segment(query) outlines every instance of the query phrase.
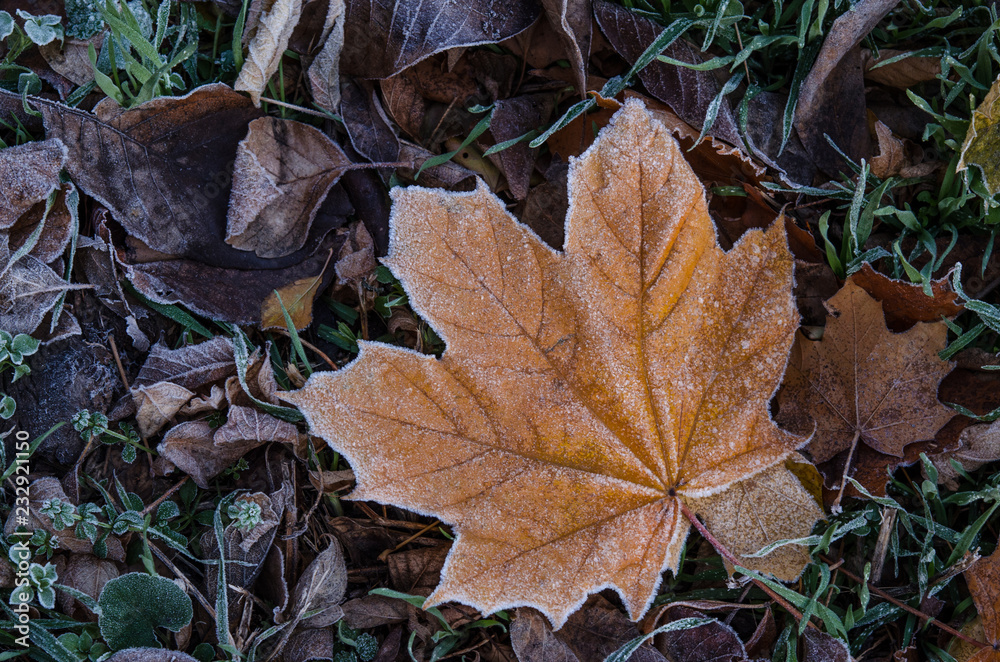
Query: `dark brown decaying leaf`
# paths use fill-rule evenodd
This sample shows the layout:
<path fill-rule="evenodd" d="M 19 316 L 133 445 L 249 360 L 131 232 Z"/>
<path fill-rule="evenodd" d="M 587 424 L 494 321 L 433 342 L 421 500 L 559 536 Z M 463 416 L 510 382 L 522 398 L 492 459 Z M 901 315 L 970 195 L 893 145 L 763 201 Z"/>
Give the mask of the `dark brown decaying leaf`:
<path fill-rule="evenodd" d="M 346 78 L 341 81 L 341 115 L 352 145 L 361 156 L 372 162 L 393 162 L 398 159 L 400 146 L 398 139 L 371 82 L 361 79 Z"/>
<path fill-rule="evenodd" d="M 378 595 L 368 595 L 346 601 L 342 606 L 345 621 L 349 627 L 356 629 L 367 629 L 379 626 L 405 622 L 408 616 L 407 603 L 399 600 Z"/>
<path fill-rule="evenodd" d="M 817 629 L 809 628 L 803 633 L 803 659 L 812 662 L 852 662 L 852 658 L 846 645 L 843 641 Z"/>
<path fill-rule="evenodd" d="M 827 142 L 823 134 L 828 134 L 841 150 L 856 162 L 871 156 L 872 147 L 868 131 L 859 43 L 892 8 L 898 4 L 898 0 L 863 0 L 835 20 L 810 72 L 802 83 L 795 113 L 795 127 L 802 142 L 818 167 L 829 175 L 835 175 L 847 167 L 842 158 Z"/>
<path fill-rule="evenodd" d="M 795 343 L 783 386 L 778 395 L 779 420 L 791 429 L 805 431 L 815 428 L 815 434 L 807 449 L 826 476 L 828 486 L 840 486 L 844 478 L 843 473 L 831 472 L 824 464 L 846 450 L 849 458 L 837 468 L 850 474 L 854 471 L 853 453 L 862 445 L 894 458 L 905 458 L 905 448 L 914 442 L 930 440 L 955 414 L 937 400 L 939 382 L 954 366 L 937 358 L 937 353 L 945 347 L 947 328 L 943 323 L 920 323 L 905 333 L 895 334 L 886 329 L 882 307 L 849 277 L 844 288 L 826 304 L 831 312 L 821 342 L 807 341 L 800 335 Z"/>
<path fill-rule="evenodd" d="M 304 246 L 317 211 L 330 190 L 350 163 L 339 146 L 316 128 L 299 122 L 267 117 L 251 121 L 245 140 L 240 142 L 236 155 L 233 180 L 228 212 L 226 243 L 243 251 L 252 251 L 261 258 L 278 258 L 290 255 Z"/>
<path fill-rule="evenodd" d="M 239 269 L 219 268 L 193 260 L 166 260 L 135 264 L 123 263 L 122 266 L 128 278 L 140 293 L 155 301 L 166 304 L 179 303 L 196 312 L 210 318 L 240 324 L 259 324 L 262 303 L 276 289 L 280 289 L 297 280 L 313 276 L 321 270 L 329 251 L 340 245 L 340 240 L 327 235 L 315 248 L 316 252 L 298 263 L 287 267 L 270 269 Z M 281 262 L 288 258 L 278 258 L 272 262 Z M 205 283 L 213 283 L 210 288 L 205 287 Z M 306 251 L 313 245 L 307 242 Z"/>
<path fill-rule="evenodd" d="M 59 574 L 59 583 L 82 592 L 88 595 L 95 600 L 99 597 L 104 585 L 110 580 L 119 576 L 119 571 L 114 562 L 96 557 L 90 554 L 71 554 L 66 566 Z M 67 593 L 59 592 L 59 605 L 68 615 L 72 616 L 79 610 L 83 610 L 87 614 L 91 614 L 88 608 Z M 96 614 L 92 616 L 96 621 Z"/>
<path fill-rule="evenodd" d="M 882 62 L 903 55 L 905 51 L 890 49 L 879 49 L 877 59 L 871 50 L 865 48 L 862 52 L 862 62 L 865 72 L 865 79 L 877 83 L 891 87 L 905 90 L 921 83 L 934 80 L 942 71 L 940 58 L 927 56 L 913 56 L 882 66 L 875 66 Z"/>
<path fill-rule="evenodd" d="M 62 138 L 69 148 L 65 166 L 76 184 L 86 193 L 101 202 L 128 233 L 159 252 L 196 259 L 219 266 L 244 268 L 268 264 L 250 254 L 224 244 L 225 222 L 235 149 L 246 133 L 247 124 L 261 114 L 246 97 L 219 83 L 197 88 L 183 97 L 162 97 L 125 111 L 109 98 L 96 105 L 93 114 L 39 99 L 31 100 L 43 114 L 48 137 Z"/>
<path fill-rule="evenodd" d="M 591 41 L 592 13 L 591 0 L 540 0 L 549 21 L 559 36 L 573 71 L 574 85 L 581 96 L 587 92 L 587 75 Z"/>
<path fill-rule="evenodd" d="M 462 3 L 447 2 L 443 0 L 359 0 L 348 3 L 344 33 L 344 45 L 340 59 L 341 71 L 346 75 L 364 78 L 387 78 L 431 55 L 452 48 L 500 42 L 528 28 L 540 15 L 539 6 L 529 0 L 513 0 L 504 4 L 485 0 L 472 0 Z"/>
<path fill-rule="evenodd" d="M 904 331 L 918 322 L 935 322 L 940 320 L 942 316 L 952 318 L 961 313 L 964 309 L 951 285 L 951 279 L 947 275 L 930 283 L 933 296 L 927 296 L 920 285 L 890 278 L 874 270 L 869 263 L 864 263 L 861 270 L 853 275 L 854 282 L 868 292 L 872 297 L 881 302 L 888 327 L 895 331 Z"/>
<path fill-rule="evenodd" d="M 497 143 L 516 138 L 546 123 L 552 110 L 551 95 L 525 95 L 497 101 L 491 121 L 490 130 Z M 528 195 L 530 179 L 534 169 L 534 160 L 537 149 L 530 148 L 525 140 L 489 157 L 496 162 L 505 176 L 511 193 L 516 200 L 522 200 Z"/>
<path fill-rule="evenodd" d="M 199 661 L 195 658 L 182 652 L 155 648 L 129 648 L 113 653 L 110 657 L 106 658 L 105 662 L 197 662 Z"/>
<path fill-rule="evenodd" d="M 59 173 L 66 160 L 67 148 L 61 141 L 51 139 L 33 142 L 0 150 L 0 229 L 8 228 L 35 203 L 45 199 L 59 184 Z"/>
<path fill-rule="evenodd" d="M 664 633 L 656 637 L 656 647 L 672 662 L 742 662 L 748 658 L 743 642 L 731 627 L 717 620 L 707 624 L 692 628 Z M 678 606 L 668 611 L 671 622 L 685 618 L 706 618 L 705 614 L 697 610 L 684 606 Z"/>
<path fill-rule="evenodd" d="M 667 104 L 687 123 L 700 130 L 704 123 L 708 106 L 722 89 L 711 73 L 682 68 L 655 60 L 639 73 L 639 78 L 651 95 Z M 663 27 L 620 6 L 603 0 L 594 0 L 594 14 L 599 26 L 619 54 L 632 65 L 639 56 L 654 40 L 663 31 Z M 724 100 L 709 134 L 734 145 L 742 145 L 731 109 Z M 664 50 L 663 55 L 685 62 L 698 63 L 702 58 L 694 47 L 679 39 Z"/>
<path fill-rule="evenodd" d="M 520 662 L 588 662 L 605 658 L 627 642 L 639 636 L 639 628 L 600 595 L 591 597 L 580 610 L 571 615 L 563 627 L 554 632 L 544 616 L 530 608 L 519 608 L 511 625 L 511 642 Z M 652 646 L 651 642 L 646 642 L 630 657 L 630 662 L 667 662 L 667 658 Z"/>
<path fill-rule="evenodd" d="M 199 420 L 181 423 L 168 430 L 157 448 L 158 452 L 185 473 L 189 474 L 196 484 L 204 489 L 209 489 L 209 481 L 247 453 L 263 443 L 255 440 L 248 440 L 237 443 L 214 444 L 214 431 L 207 421 Z"/>

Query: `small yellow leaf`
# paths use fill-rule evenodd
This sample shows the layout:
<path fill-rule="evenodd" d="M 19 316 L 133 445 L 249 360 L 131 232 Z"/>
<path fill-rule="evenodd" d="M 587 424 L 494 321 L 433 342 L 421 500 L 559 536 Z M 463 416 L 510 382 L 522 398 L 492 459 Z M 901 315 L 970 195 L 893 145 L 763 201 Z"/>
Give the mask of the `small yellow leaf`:
<path fill-rule="evenodd" d="M 989 194 L 994 195 L 1000 192 L 1000 166 L 995 156 L 1000 146 L 1000 85 L 1000 77 L 998 77 L 983 100 L 973 113 L 961 151 L 959 161 L 956 167 L 956 172 L 965 171 L 969 165 L 976 165 L 982 172 Z"/>

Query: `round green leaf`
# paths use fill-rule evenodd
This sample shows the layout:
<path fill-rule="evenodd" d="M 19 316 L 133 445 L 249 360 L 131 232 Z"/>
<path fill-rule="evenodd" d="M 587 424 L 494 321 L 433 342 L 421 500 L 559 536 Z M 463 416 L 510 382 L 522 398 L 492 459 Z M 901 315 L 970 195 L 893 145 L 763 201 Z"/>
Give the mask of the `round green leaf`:
<path fill-rule="evenodd" d="M 103 637 L 113 651 L 136 647 L 160 647 L 153 628 L 162 627 L 174 632 L 179 631 L 191 621 L 193 614 L 191 598 L 171 580 L 142 573 L 129 573 L 108 582 L 102 591 L 98 601 L 102 611 L 99 620 L 99 626 Z"/>

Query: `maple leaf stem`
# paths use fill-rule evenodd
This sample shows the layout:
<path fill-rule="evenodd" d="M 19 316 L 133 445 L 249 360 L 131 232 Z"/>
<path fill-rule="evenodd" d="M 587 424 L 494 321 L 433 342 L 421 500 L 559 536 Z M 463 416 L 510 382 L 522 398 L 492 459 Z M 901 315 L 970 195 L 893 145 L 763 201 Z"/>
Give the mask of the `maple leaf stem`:
<path fill-rule="evenodd" d="M 866 583 L 870 592 L 900 608 L 960 639 L 978 648 L 992 648 L 991 645 L 971 637 L 955 629 L 927 614 L 897 599 L 875 586 L 870 582 L 866 582 L 859 576 L 840 565 L 837 569 L 850 579 L 859 583 Z M 829 565 L 833 565 L 834 561 L 822 555 L 818 555 L 820 559 Z"/>
<path fill-rule="evenodd" d="M 681 511 L 696 529 L 713 547 L 724 559 L 734 566 L 741 565 L 740 560 L 714 536 L 708 530 L 692 511 L 679 499 Z M 763 582 L 751 577 L 752 581 L 776 602 L 795 617 L 797 621 L 801 622 L 804 615 L 792 605 Z M 807 626 L 818 630 L 819 628 L 809 620 Z"/>
<path fill-rule="evenodd" d="M 850 451 L 844 468 L 840 486 L 837 497 L 831 507 L 831 512 L 838 513 L 841 509 L 840 505 L 847 482 L 847 478 L 858 442 L 860 440 L 861 430 L 857 429 L 851 444 Z"/>

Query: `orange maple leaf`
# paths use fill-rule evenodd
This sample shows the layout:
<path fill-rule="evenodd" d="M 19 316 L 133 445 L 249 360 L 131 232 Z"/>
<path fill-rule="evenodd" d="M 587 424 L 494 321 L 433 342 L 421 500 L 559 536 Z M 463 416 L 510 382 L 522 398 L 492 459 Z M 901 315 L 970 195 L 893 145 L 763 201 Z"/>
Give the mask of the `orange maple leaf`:
<path fill-rule="evenodd" d="M 680 505 L 718 492 L 781 462 L 807 440 L 777 428 L 767 407 L 784 371 L 798 320 L 792 297 L 792 261 L 781 222 L 764 232 L 750 231 L 726 254 L 718 247 L 702 189 L 673 138 L 638 102 L 627 102 L 596 143 L 571 168 L 565 252 L 554 251 L 513 218 L 481 182 L 473 193 L 453 193 L 414 187 L 394 190 L 390 253 L 385 262 L 406 288 L 412 305 L 448 344 L 441 359 L 378 343 L 362 343 L 358 359 L 340 372 L 315 374 L 303 389 L 287 397 L 304 411 L 312 428 L 350 461 L 359 482 L 353 498 L 398 505 L 452 523 L 457 536 L 429 606 L 454 599 L 488 613 L 517 605 L 535 605 L 559 627 L 591 592 L 613 586 L 635 619 L 651 604 L 663 569 L 676 569 L 689 526 Z"/>

